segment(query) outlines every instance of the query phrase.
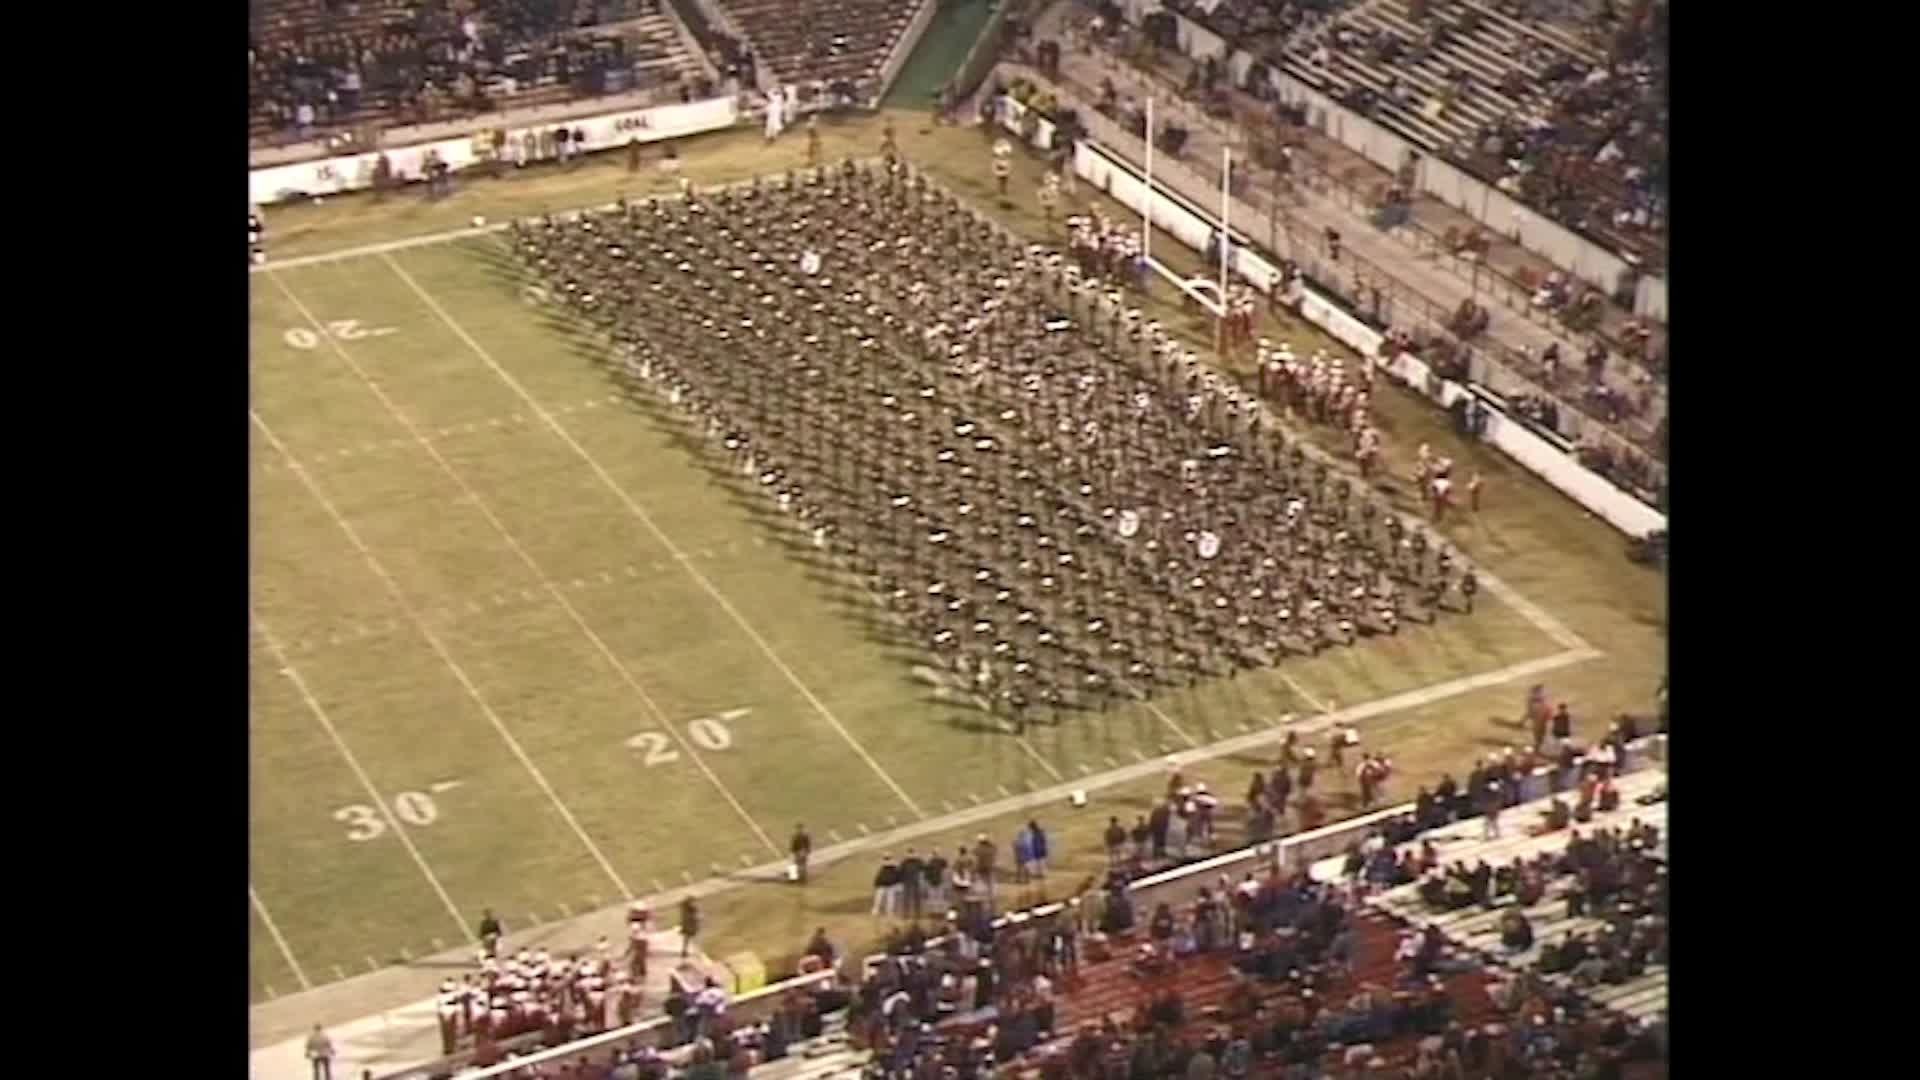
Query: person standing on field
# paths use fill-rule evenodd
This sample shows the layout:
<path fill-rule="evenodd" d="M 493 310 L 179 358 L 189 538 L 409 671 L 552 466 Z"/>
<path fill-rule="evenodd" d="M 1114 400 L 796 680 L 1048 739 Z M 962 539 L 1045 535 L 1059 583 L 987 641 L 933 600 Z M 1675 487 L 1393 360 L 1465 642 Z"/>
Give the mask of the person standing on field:
<path fill-rule="evenodd" d="M 335 1055 L 334 1047 L 320 1025 L 316 1024 L 306 1044 L 306 1055 L 311 1063 L 313 1080 L 331 1080 L 331 1062 Z"/>
<path fill-rule="evenodd" d="M 897 899 L 900 887 L 900 872 L 890 853 L 883 856 L 883 861 L 876 873 L 873 885 L 874 891 L 871 915 L 878 917 L 897 913 Z"/>
<path fill-rule="evenodd" d="M 924 867 L 924 874 L 926 890 L 926 902 L 938 909 L 945 908 L 947 861 L 938 849 L 931 851 Z"/>
<path fill-rule="evenodd" d="M 996 881 L 996 866 L 997 848 L 984 832 L 978 836 L 974 851 L 975 871 L 978 882 L 990 906 L 994 901 Z"/>
<path fill-rule="evenodd" d="M 485 951 L 485 956 L 497 959 L 499 942 L 502 936 L 502 928 L 500 922 L 490 909 L 485 909 L 478 928 L 478 935 Z"/>
<path fill-rule="evenodd" d="M 629 942 L 627 955 L 629 976 L 634 979 L 644 981 L 647 971 L 647 963 L 650 945 L 651 912 L 643 901 L 635 901 L 630 907 L 627 918 Z"/>
<path fill-rule="evenodd" d="M 811 839 L 803 824 L 797 824 L 790 845 L 796 882 L 804 885 L 807 880 L 807 866 L 812 848 Z"/>
<path fill-rule="evenodd" d="M 683 939 L 681 956 L 683 960 L 688 954 L 691 946 L 699 931 L 700 925 L 697 904 L 693 897 L 689 896 L 683 899 L 680 906 L 680 931 Z"/>
<path fill-rule="evenodd" d="M 1036 820 L 1029 820 L 1028 829 L 1031 835 L 1031 866 L 1033 877 L 1044 881 L 1047 874 L 1047 861 L 1049 852 L 1047 835 Z"/>
<path fill-rule="evenodd" d="M 913 848 L 908 848 L 906 854 L 899 867 L 901 908 L 907 917 L 917 920 L 923 915 L 924 905 L 925 864 Z"/>

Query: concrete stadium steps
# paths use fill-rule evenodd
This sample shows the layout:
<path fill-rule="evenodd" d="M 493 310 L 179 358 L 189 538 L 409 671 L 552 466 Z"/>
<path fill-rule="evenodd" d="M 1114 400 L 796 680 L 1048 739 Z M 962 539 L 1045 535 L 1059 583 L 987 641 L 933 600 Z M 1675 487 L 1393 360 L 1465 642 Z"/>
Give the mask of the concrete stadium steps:
<path fill-rule="evenodd" d="M 1573 33 L 1544 19 L 1524 20 L 1515 18 L 1477 0 L 1460 0 L 1461 6 L 1473 9 L 1490 22 L 1499 24 L 1517 36 L 1530 38 L 1567 53 L 1588 63 L 1600 63 L 1604 61 L 1602 53 Z"/>
<path fill-rule="evenodd" d="M 629 56 L 634 58 L 635 71 L 657 71 L 677 73 L 683 79 L 691 80 L 704 75 L 704 70 L 697 57 L 689 51 L 673 19 L 662 12 L 632 19 L 609 27 L 608 31 L 624 31 L 629 40 Z"/>
<path fill-rule="evenodd" d="M 1539 81 L 1543 68 L 1529 60 L 1529 51 L 1544 47 L 1590 64 L 1598 55 L 1574 35 L 1549 23 L 1527 24 L 1473 4 L 1456 2 L 1430 7 L 1428 19 L 1447 26 L 1452 32 L 1448 42 L 1422 61 L 1403 60 L 1391 65 L 1379 65 L 1356 55 L 1336 53 L 1324 69 L 1306 63 L 1311 48 L 1300 42 L 1288 49 L 1283 67 L 1313 84 L 1341 89 L 1364 85 L 1382 95 L 1395 75 L 1413 87 L 1422 100 L 1414 107 L 1384 99 L 1376 109 L 1377 117 L 1432 151 L 1450 145 L 1471 146 L 1480 131 L 1505 117 L 1529 121 L 1545 118 L 1551 110 L 1550 94 Z M 1332 24 L 1369 32 L 1382 31 L 1410 45 L 1422 36 L 1426 26 L 1412 19 L 1403 0 L 1375 0 L 1340 13 Z M 1433 116 L 1427 109 L 1455 71 L 1471 75 L 1470 87 L 1442 113 Z M 1529 82 L 1526 92 L 1508 94 L 1499 84 L 1511 72 L 1517 72 Z M 1471 30 L 1462 29 L 1462 16 L 1469 7 L 1482 11 L 1480 24 Z"/>
<path fill-rule="evenodd" d="M 878 74 L 895 44 L 909 26 L 922 0 L 746 0 L 719 0 L 751 44 L 760 62 L 785 83 L 843 78 L 862 79 Z M 844 51 L 832 57 L 815 57 L 808 51 L 838 36 L 846 37 Z"/>

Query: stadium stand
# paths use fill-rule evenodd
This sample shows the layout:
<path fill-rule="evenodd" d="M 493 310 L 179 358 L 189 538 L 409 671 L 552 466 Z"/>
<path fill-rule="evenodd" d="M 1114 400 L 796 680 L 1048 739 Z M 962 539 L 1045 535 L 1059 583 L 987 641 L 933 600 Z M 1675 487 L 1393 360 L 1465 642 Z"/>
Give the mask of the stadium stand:
<path fill-rule="evenodd" d="M 736 80 L 739 87 L 757 86 L 758 68 L 751 49 L 730 27 L 719 23 L 709 17 L 700 0 L 666 0 L 666 4 L 674 11 L 701 49 L 714 64 L 722 78 Z"/>
<path fill-rule="evenodd" d="M 1548 1047 L 1570 1055 L 1562 1063 L 1658 1066 L 1661 1051 L 1652 1027 L 1534 978 L 1503 979 L 1474 951 L 1361 904 L 1358 889 L 1270 867 L 1186 904 L 1159 902 L 1141 927 L 1122 889 L 1111 886 L 1099 916 L 1076 904 L 1005 920 L 994 930 L 950 934 L 929 949 L 887 957 L 862 987 L 853 1010 L 856 1033 L 874 1048 L 875 1075 L 922 1075 L 929 1065 L 966 1078 L 1009 1065 L 1050 1078 L 1135 1075 L 1434 1077 L 1447 1058 L 1456 1057 L 1464 1075 L 1542 1075 Z"/>
<path fill-rule="evenodd" d="M 1651 869 L 1664 823 L 1664 792 L 1665 772 L 1645 770 L 1612 781 L 1617 769 L 1643 764 L 1655 749 L 1653 741 L 1626 742 L 1619 728 L 1608 739 L 1558 771 L 1501 755 L 1477 771 L 1508 805 L 1536 774 L 1549 785 L 1585 773 L 1584 796 L 1596 800 L 1587 835 L 1561 857 L 1546 853 L 1567 831 L 1472 844 L 1454 857 L 1531 856 L 1527 869 L 1481 877 L 1461 866 L 1451 888 L 1466 890 L 1471 877 L 1491 901 L 1541 888 L 1539 877 L 1580 872 L 1581 916 L 1558 920 L 1534 910 L 1544 929 L 1581 942 L 1612 919 L 1638 919 L 1636 931 L 1608 931 L 1585 957 L 1561 943 L 1519 952 L 1501 941 L 1501 914 L 1433 917 L 1410 909 L 1423 885 L 1411 881 L 1369 897 L 1397 873 L 1412 879 L 1435 853 L 1485 829 L 1475 803 L 1422 799 L 1397 813 L 1366 842 L 1293 875 L 1274 865 L 1202 888 L 1191 904 L 1130 896 L 1123 869 L 1074 901 L 955 930 L 928 946 L 910 939 L 877 964 L 853 1007 L 855 1030 L 874 1047 L 878 1074 L 900 1075 L 930 1064 L 966 1077 L 1009 1064 L 1048 1077 L 1137 1075 L 1378 1076 L 1499 1075 L 1546 1075 L 1553 1068 L 1610 1065 L 1625 1077 L 1664 1074 L 1664 870 Z M 1545 955 L 1537 969 L 1506 977 L 1484 962 L 1500 951 L 1515 965 Z M 1558 799 L 1552 794 L 1507 815 L 1523 822 Z"/>
<path fill-rule="evenodd" d="M 1665 264 L 1668 47 L 1666 4 L 1637 0 L 1622 11 L 1613 4 L 1534 0 L 1363 0 L 1357 3 L 1255 5 L 1244 0 L 1174 0 L 1168 6 L 1433 152 L 1529 203 L 1553 219 L 1655 270 Z"/>
<path fill-rule="evenodd" d="M 1637 1019 L 1651 1020 L 1666 1007 L 1667 815 L 1664 772 L 1629 775 L 1617 781 L 1614 808 L 1570 807 L 1559 794 L 1525 804 L 1512 813 L 1504 837 L 1486 838 L 1472 825 L 1437 830 L 1397 850 L 1400 858 L 1411 856 L 1423 875 L 1370 897 L 1370 903 L 1406 921 L 1433 928 L 1461 946 L 1555 985 L 1585 993 L 1591 1000 Z M 1392 862 L 1396 850 L 1382 847 L 1374 858 Z M 1591 785 L 1583 785 L 1582 804 L 1588 803 Z"/>
<path fill-rule="evenodd" d="M 975 1077 L 1008 1065 L 1052 1079 L 1123 1075 L 1132 1067 L 1181 1076 L 1202 1052 L 1226 1076 L 1396 1077 L 1546 1075 L 1549 1046 L 1567 1069 L 1610 1059 L 1623 1078 L 1664 1076 L 1667 943 L 1665 929 L 1665 734 L 1640 736 L 1624 718 L 1591 746 L 1566 740 L 1546 754 L 1517 747 L 1487 756 L 1461 786 L 1449 777 L 1411 802 L 1352 821 L 1298 832 L 1284 842 L 1212 855 L 1212 844 L 1151 859 L 1145 843 L 1067 901 L 1000 915 L 951 891 L 944 917 L 896 928 L 885 954 L 867 959 L 857 987 L 810 960 L 812 984 L 729 1000 L 716 987 L 675 989 L 665 1018 L 566 1046 L 556 1030 L 502 1044 L 470 1060 L 502 1077 L 618 1080 L 705 1075 L 702 1065 L 765 1080 L 815 1080 L 856 1074 Z M 1192 791 L 1173 773 L 1166 805 L 1177 808 Z M 1498 803 L 1504 836 L 1487 838 L 1486 810 Z M 1306 762 L 1308 749 L 1288 740 L 1279 761 Z M 1530 921 L 1530 940 L 1512 937 L 1514 912 Z M 1576 791 L 1557 824 L 1547 814 Z M 1223 818 L 1252 808 L 1220 806 Z"/>
<path fill-rule="evenodd" d="M 724 6 L 749 41 L 759 63 L 767 67 L 782 86 L 809 81 L 850 83 L 849 99 L 866 100 L 876 94 L 882 68 L 921 7 L 935 0 L 723 0 Z"/>
<path fill-rule="evenodd" d="M 553 104 L 606 94 L 652 89 L 663 99 L 680 100 L 704 89 L 705 67 L 686 47 L 674 21 L 657 0 L 480 0 L 464 5 L 363 0 L 253 0 L 249 24 L 249 136 L 259 146 L 367 127 L 379 128 Z"/>
<path fill-rule="evenodd" d="M 1143 95 L 1153 91 L 1162 103 L 1160 150 L 1206 184 L 1218 185 L 1219 145 L 1252 146 L 1252 162 L 1236 154 L 1236 193 L 1261 211 L 1286 220 L 1293 248 L 1310 247 L 1316 288 L 1341 295 L 1353 310 L 1378 309 L 1383 290 L 1395 313 L 1380 320 L 1415 329 L 1440 370 L 1468 349 L 1492 362 L 1476 375 L 1521 419 L 1566 441 L 1586 466 L 1657 506 L 1663 498 L 1666 426 L 1664 329 L 1616 309 L 1592 286 L 1571 281 L 1542 257 L 1510 243 L 1487 244 L 1482 227 L 1425 195 L 1399 207 L 1393 248 L 1411 245 L 1422 252 L 1432 272 L 1367 251 L 1374 229 L 1349 231 L 1353 251 L 1335 253 L 1323 243 L 1318 226 L 1331 217 L 1383 224 L 1390 177 L 1377 184 L 1361 178 L 1378 168 L 1307 126 L 1307 116 L 1229 87 L 1218 66 L 1196 63 L 1170 49 L 1142 51 L 1137 33 L 1115 33 L 1112 19 L 1098 33 L 1085 33 L 1086 13 L 1052 24 L 1078 47 L 1064 54 L 1050 77 L 1083 118 L 1091 108 L 1138 132 Z M 1438 298 L 1473 292 L 1508 309 L 1492 329 L 1476 332 L 1460 311 Z M 1296 38 L 1320 26 L 1308 17 L 1292 27 Z M 1185 152 L 1170 146 L 1165 134 L 1178 126 Z M 1364 274 L 1375 292 L 1347 288 Z M 1478 242 L 1478 253 L 1465 262 L 1456 254 Z M 1223 3 L 1214 16 L 1235 10 Z M 1168 182 L 1183 182 L 1177 168 Z"/>

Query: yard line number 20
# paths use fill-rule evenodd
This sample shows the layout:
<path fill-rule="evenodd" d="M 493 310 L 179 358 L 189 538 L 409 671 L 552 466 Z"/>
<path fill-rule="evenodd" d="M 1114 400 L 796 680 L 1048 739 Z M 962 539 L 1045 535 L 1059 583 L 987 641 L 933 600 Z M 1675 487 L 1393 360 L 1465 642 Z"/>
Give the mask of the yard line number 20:
<path fill-rule="evenodd" d="M 370 337 L 390 335 L 398 331 L 393 327 L 367 327 L 362 325 L 359 320 L 349 319 L 329 322 L 324 325 L 326 336 L 342 341 L 354 341 Z M 294 327 L 285 331 L 283 339 L 288 346 L 303 350 L 318 349 L 323 337 L 310 328 Z"/>
<path fill-rule="evenodd" d="M 334 811 L 333 818 L 347 826 L 347 839 L 356 842 L 366 842 L 377 838 L 387 832 L 388 824 L 378 808 L 362 804 L 353 804 Z M 393 816 L 405 825 L 420 827 L 432 826 L 438 819 L 438 808 L 430 794 L 416 791 L 405 791 L 395 795 L 391 801 Z"/>
<path fill-rule="evenodd" d="M 687 733 L 691 742 L 700 749 L 713 752 L 725 751 L 733 747 L 733 738 L 726 722 L 749 714 L 749 709 L 735 709 L 713 716 L 696 718 L 687 724 Z M 642 754 L 643 765 L 650 767 L 678 762 L 680 755 L 668 735 L 659 731 L 647 731 L 636 734 L 624 743 L 630 749 Z"/>

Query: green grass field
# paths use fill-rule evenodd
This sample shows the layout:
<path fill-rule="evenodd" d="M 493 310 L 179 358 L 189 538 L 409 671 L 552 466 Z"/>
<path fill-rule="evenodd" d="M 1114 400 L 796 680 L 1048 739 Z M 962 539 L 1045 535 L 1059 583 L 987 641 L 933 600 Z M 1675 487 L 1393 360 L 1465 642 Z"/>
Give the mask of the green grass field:
<path fill-rule="evenodd" d="M 277 269 L 251 276 L 253 638 L 252 775 L 253 1000 L 264 1001 L 461 945 L 486 907 L 517 931 L 775 859 L 800 820 L 823 846 L 1311 715 L 1567 652 L 1521 611 L 1486 595 L 1476 615 L 1162 699 L 1158 708 L 1073 717 L 1017 740 L 971 709 L 940 700 L 912 672 L 919 659 L 887 643 L 872 602 L 767 521 L 757 499 L 686 451 L 675 419 L 655 403 L 627 401 L 596 365 L 595 343 L 554 320 L 496 260 L 499 239 L 481 237 Z M 1398 392 L 1383 395 L 1389 459 L 1399 469 L 1423 439 L 1488 474 L 1488 511 L 1448 531 L 1481 564 L 1607 655 L 1544 677 L 1595 730 L 1613 710 L 1644 709 L 1664 665 L 1658 577 L 1625 564 L 1618 536 L 1492 452 L 1457 444 L 1438 412 Z M 500 218 L 669 188 L 674 181 L 597 159 L 578 169 L 475 183 L 444 204 L 353 198 L 272 212 L 273 255 L 285 258 L 459 228 L 475 213 Z M 790 955 L 815 924 L 857 941 L 878 931 L 864 915 L 871 858 L 826 870 L 808 890 L 748 884 L 709 901 L 709 951 Z M 1368 721 L 1367 740 L 1397 757 L 1401 794 L 1512 738 L 1521 685 L 1483 689 Z M 898 117 L 903 151 L 965 196 L 988 202 L 980 136 Z M 686 174 L 705 184 L 787 167 L 804 157 L 803 138 L 763 149 L 757 135 L 737 132 L 683 143 Z M 1079 817 L 1049 816 L 1065 872 L 1083 866 L 1106 813 L 1132 813 L 1156 785 L 1142 781 L 1108 789 Z M 830 126 L 828 153 L 875 152 L 877 119 Z M 1010 225 L 1041 235 L 1030 201 L 1038 166 L 1022 162 Z M 1226 794 L 1238 793 L 1251 758 L 1231 756 L 1196 770 Z M 1268 328 L 1306 341 L 1304 326 Z"/>

